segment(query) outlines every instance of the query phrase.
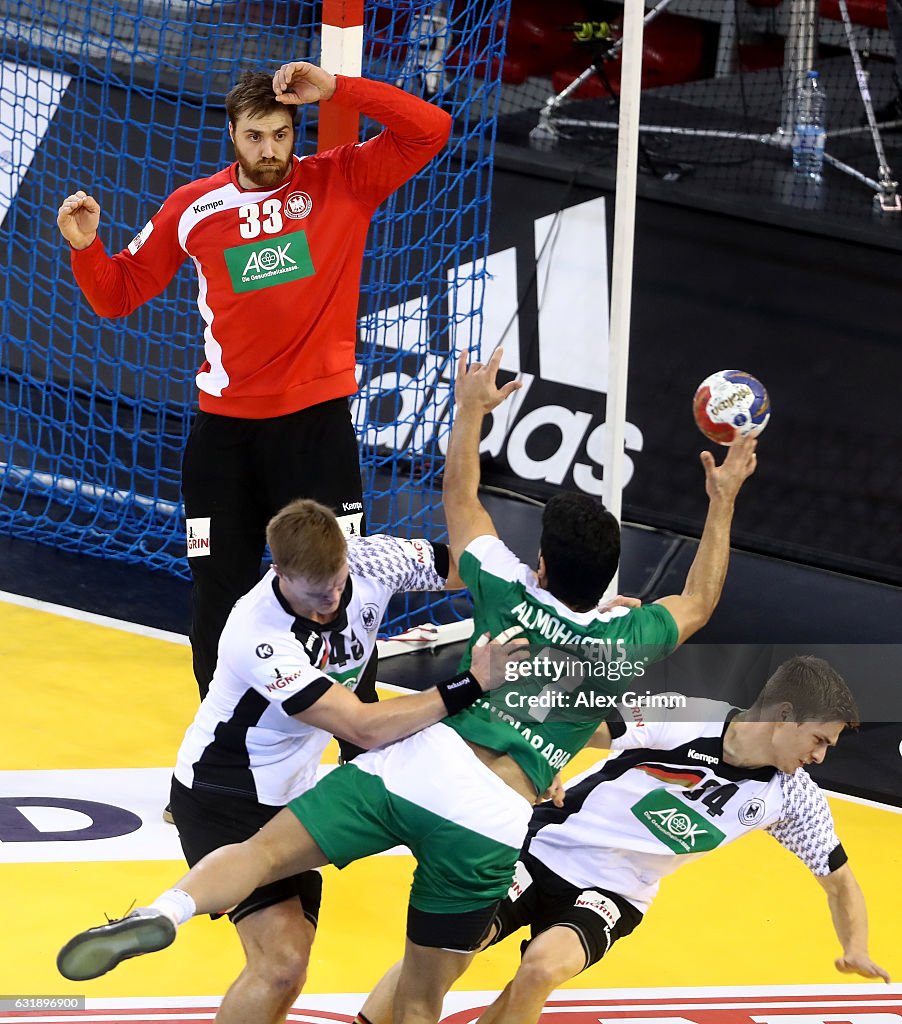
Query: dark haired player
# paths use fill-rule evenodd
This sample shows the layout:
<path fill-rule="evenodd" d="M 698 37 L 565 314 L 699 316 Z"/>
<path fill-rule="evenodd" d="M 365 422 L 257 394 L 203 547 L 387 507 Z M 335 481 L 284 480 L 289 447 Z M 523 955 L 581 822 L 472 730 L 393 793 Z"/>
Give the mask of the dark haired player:
<path fill-rule="evenodd" d="M 602 767 L 568 789 L 561 807 L 538 807 L 508 895 L 501 905 L 489 941 L 495 943 L 525 926 L 532 930 L 516 976 L 479 1018 L 480 1024 L 536 1024 L 552 991 L 600 960 L 617 940 L 635 930 L 657 893 L 662 878 L 704 854 L 762 828 L 803 861 L 825 891 L 835 932 L 844 952 L 834 963 L 839 971 L 889 981 L 889 974 L 869 957 L 866 903 L 836 833 L 827 799 L 803 766 L 821 762 L 844 730 L 858 726 L 856 704 L 842 677 L 823 659 L 803 655 L 781 663 L 748 711 L 719 701 L 690 697 L 677 714 L 630 709 L 629 717 L 614 716 L 601 726 L 589 745 L 615 751 Z"/>
<path fill-rule="evenodd" d="M 93 944 L 102 951 L 97 975 L 126 957 L 168 946 L 178 925 L 197 913 L 206 913 L 241 902 L 253 888 L 329 862 L 339 866 L 402 843 L 409 846 L 417 860 L 408 913 L 407 940 L 392 1011 L 394 1024 L 425 1024 L 439 1020 L 443 997 L 467 966 L 491 924 L 499 901 L 506 894 L 536 799 L 550 785 L 558 768 L 588 742 L 607 710 L 579 716 L 578 721 L 551 717 L 532 730 L 480 694 L 472 705 L 465 686 L 467 701 L 446 719 L 406 739 L 366 753 L 334 771 L 296 799 L 249 841 L 218 850 L 198 863 L 155 907 L 118 922 L 82 933 L 68 943 L 60 957 L 76 956 Z M 607 645 L 626 661 L 638 649 L 647 657 L 663 657 L 707 621 L 720 595 L 729 557 L 729 533 L 735 495 L 754 468 L 754 439 L 735 444 L 719 468 L 709 453 L 702 455 L 710 504 L 703 537 L 682 593 L 651 606 L 602 612 L 596 607 L 618 564 L 620 533 L 612 516 L 597 502 L 574 496 L 555 503 L 545 521 L 538 571 L 534 573 L 503 546 L 478 496 L 480 427 L 484 414 L 500 404 L 518 385 L 495 386 L 501 350 L 484 366 L 460 361 L 456 382 L 457 412 L 447 455 L 444 496 L 452 556 L 474 597 L 477 631 L 487 623 L 504 624 L 493 636 L 523 633 L 534 646 Z"/>
<path fill-rule="evenodd" d="M 486 365 L 475 363 L 468 367 L 465 353 L 460 356 L 455 385 L 456 411 L 445 468 L 443 497 L 451 551 L 474 602 L 475 634 L 519 627 L 534 651 L 551 646 L 609 644 L 625 663 L 638 656 L 663 658 L 708 621 L 719 599 L 728 566 L 730 530 L 735 499 L 743 482 L 754 471 L 756 440 L 746 439 L 731 447 L 720 468 L 709 452 L 702 452 L 709 506 L 703 534 L 682 593 L 643 607 L 617 607 L 604 612 L 597 606 L 617 568 L 620 554 L 620 526 L 600 501 L 582 494 L 566 493 L 554 496 L 544 509 L 536 570 L 522 563 L 499 538 L 492 519 L 477 497 L 480 479 L 479 445 L 483 418 L 520 386 L 518 382 L 495 386 L 502 353 L 498 348 Z M 443 723 L 478 751 L 490 751 L 492 768 L 531 799 L 551 785 L 555 773 L 588 742 L 608 712 L 548 716 L 539 725 L 526 714 L 499 715 L 498 701 L 483 700 Z M 479 913 L 472 914 L 465 933 L 449 941 L 454 901 L 428 922 L 408 921 L 408 940 L 400 975 L 391 971 L 366 1003 L 360 1016 L 361 1024 L 391 1022 L 391 1002 L 416 996 L 429 1011 L 410 1020 L 438 1020 L 442 1002 L 429 976 L 443 971 L 444 994 L 466 967 L 493 919 L 492 890 L 484 889 Z M 508 859 L 504 870 L 512 872 L 514 862 Z"/>

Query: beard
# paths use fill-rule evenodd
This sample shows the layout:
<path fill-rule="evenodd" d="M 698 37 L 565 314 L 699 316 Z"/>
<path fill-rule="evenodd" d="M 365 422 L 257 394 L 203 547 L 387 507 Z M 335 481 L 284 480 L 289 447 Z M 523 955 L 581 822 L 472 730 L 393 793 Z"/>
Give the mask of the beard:
<path fill-rule="evenodd" d="M 292 164 L 291 156 L 286 160 L 272 159 L 253 162 L 248 161 L 236 146 L 236 156 L 240 167 L 247 179 L 251 181 L 255 187 L 266 188 L 274 187 L 280 184 L 288 177 Z"/>

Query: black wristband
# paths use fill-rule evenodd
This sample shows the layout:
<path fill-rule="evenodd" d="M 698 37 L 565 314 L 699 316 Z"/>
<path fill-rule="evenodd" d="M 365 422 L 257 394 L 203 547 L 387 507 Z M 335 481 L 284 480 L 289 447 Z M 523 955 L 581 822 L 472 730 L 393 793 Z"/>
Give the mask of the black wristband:
<path fill-rule="evenodd" d="M 436 687 L 444 702 L 449 715 L 453 715 L 471 705 L 485 694 L 479 682 L 466 671 L 449 680 L 438 683 Z"/>

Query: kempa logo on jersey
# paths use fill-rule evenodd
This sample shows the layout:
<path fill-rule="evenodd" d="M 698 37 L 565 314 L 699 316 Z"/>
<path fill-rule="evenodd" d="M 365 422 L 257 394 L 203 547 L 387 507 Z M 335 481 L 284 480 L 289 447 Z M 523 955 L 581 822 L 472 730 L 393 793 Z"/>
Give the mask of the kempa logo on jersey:
<path fill-rule="evenodd" d="M 312 199 L 306 192 L 294 192 L 287 197 L 284 203 L 284 213 L 290 218 L 298 220 L 305 218 L 309 215 L 312 209 Z"/>
<path fill-rule="evenodd" d="M 274 239 L 267 239 L 228 249 L 224 253 L 234 292 L 238 293 L 262 289 L 312 276 L 314 271 L 305 232 L 296 231 L 291 234 Z"/>
<path fill-rule="evenodd" d="M 718 846 L 725 838 L 725 834 L 703 817 L 683 804 L 675 802 L 674 798 L 666 791 L 654 790 L 633 806 L 630 810 L 648 830 L 675 853 L 680 854 L 707 852 Z"/>
<path fill-rule="evenodd" d="M 714 765 L 720 763 L 720 758 L 712 755 L 709 755 L 695 751 L 694 749 L 690 748 L 687 753 L 687 757 L 704 762 L 704 763 Z"/>
<path fill-rule="evenodd" d="M 212 211 L 220 207 L 224 207 L 224 202 L 223 198 L 218 200 L 204 204 L 196 204 L 191 208 L 195 214 L 198 214 Z"/>

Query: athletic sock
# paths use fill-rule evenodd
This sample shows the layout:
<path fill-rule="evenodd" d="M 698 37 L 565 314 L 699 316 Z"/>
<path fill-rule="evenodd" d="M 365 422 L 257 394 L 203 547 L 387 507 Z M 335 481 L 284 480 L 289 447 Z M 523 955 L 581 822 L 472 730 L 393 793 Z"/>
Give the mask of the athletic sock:
<path fill-rule="evenodd" d="M 196 912 L 196 905 L 194 899 L 185 891 L 174 888 L 165 892 L 153 902 L 150 906 L 170 918 L 176 927 L 188 921 Z"/>

